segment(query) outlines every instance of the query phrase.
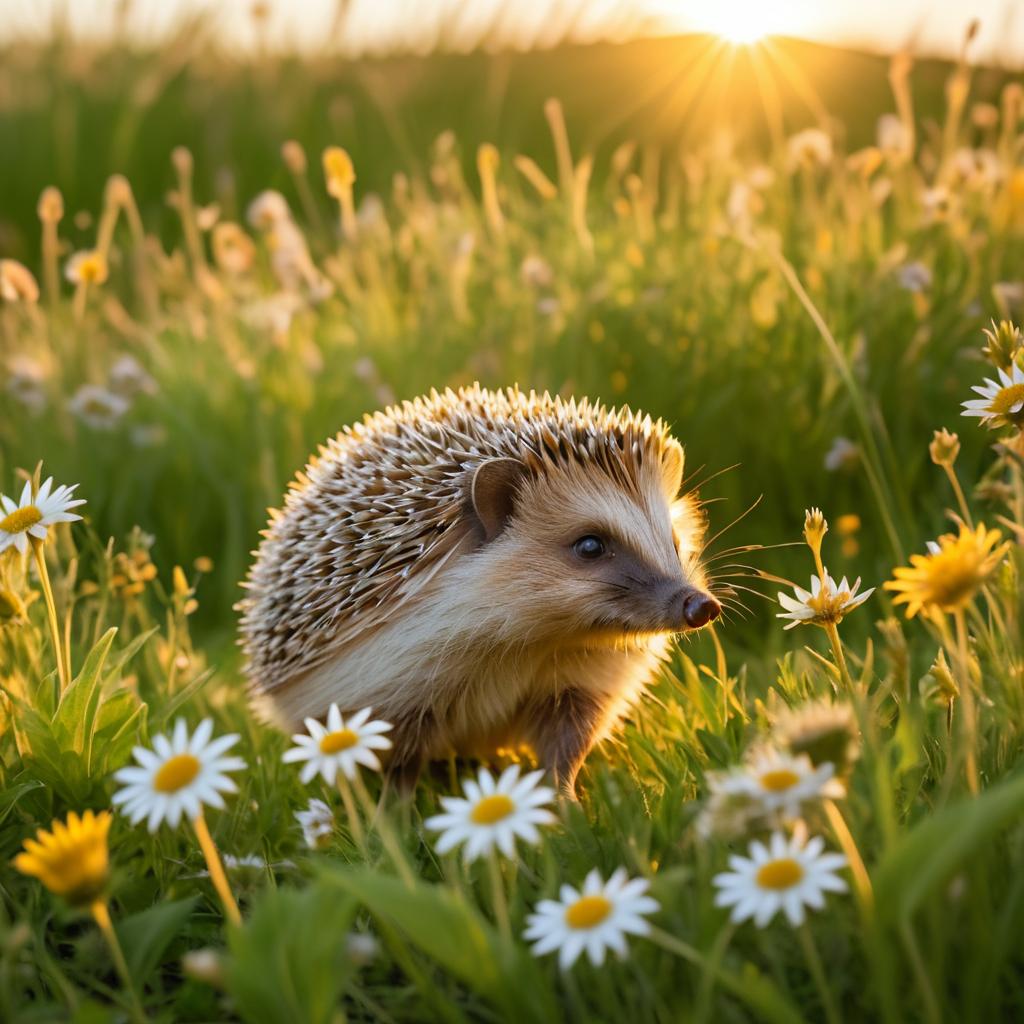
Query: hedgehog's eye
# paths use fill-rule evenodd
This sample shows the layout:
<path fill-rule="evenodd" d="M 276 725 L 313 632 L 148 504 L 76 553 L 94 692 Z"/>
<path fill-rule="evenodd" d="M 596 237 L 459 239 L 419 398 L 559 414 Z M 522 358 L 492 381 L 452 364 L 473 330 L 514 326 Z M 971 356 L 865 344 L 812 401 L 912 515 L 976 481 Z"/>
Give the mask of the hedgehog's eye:
<path fill-rule="evenodd" d="M 586 535 L 575 541 L 572 546 L 575 554 L 579 557 L 586 560 L 594 560 L 604 555 L 606 551 L 606 547 L 604 541 L 599 537 L 595 535 Z"/>

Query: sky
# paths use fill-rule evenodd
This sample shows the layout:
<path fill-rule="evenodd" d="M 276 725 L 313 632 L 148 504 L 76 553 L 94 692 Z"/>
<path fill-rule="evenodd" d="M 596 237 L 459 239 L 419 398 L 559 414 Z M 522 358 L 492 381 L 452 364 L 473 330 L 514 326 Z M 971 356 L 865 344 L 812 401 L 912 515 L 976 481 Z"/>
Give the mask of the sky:
<path fill-rule="evenodd" d="M 765 34 L 788 35 L 887 52 L 909 47 L 917 54 L 951 56 L 959 53 L 967 25 L 977 18 L 981 26 L 970 51 L 971 59 L 1024 69 L 1024 0 L 386 0 L 257 0 L 269 11 L 261 26 L 266 45 L 281 47 L 322 48 L 328 39 L 337 39 L 337 48 L 351 54 L 399 49 L 430 50 L 442 36 L 451 48 L 469 48 L 490 30 L 502 44 L 523 48 L 556 44 L 568 33 L 583 39 L 692 31 L 709 32 L 747 43 Z M 76 35 L 109 34 L 123 9 L 130 33 L 151 39 L 169 31 L 181 16 L 206 10 L 224 39 L 244 49 L 254 46 L 257 29 L 251 13 L 255 0 L 0 0 L 0 36 L 46 33 L 56 11 L 63 11 Z M 343 31 L 337 30 L 339 7 L 348 8 Z"/>

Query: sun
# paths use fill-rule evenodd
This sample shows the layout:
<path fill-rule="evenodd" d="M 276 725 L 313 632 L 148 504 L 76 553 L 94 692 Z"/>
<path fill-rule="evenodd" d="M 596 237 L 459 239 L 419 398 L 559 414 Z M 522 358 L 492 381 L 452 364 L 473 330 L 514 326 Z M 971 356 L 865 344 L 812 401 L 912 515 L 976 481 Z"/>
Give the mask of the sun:
<path fill-rule="evenodd" d="M 762 0 L 717 0 L 715 4 L 710 4 L 693 17 L 692 27 L 697 31 L 713 35 L 736 45 L 749 45 L 757 43 L 771 35 L 791 32 L 795 28 L 793 15 L 796 5 L 783 0 L 773 3 Z"/>

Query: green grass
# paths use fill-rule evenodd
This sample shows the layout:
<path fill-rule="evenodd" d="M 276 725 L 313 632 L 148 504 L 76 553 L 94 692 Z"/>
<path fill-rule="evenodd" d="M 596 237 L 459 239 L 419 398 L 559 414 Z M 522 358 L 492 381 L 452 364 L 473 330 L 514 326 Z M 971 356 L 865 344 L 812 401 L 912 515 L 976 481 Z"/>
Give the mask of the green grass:
<path fill-rule="evenodd" d="M 523 152 L 560 183 L 538 95 L 510 84 L 500 120 L 451 122 L 440 98 L 484 58 L 439 58 L 429 116 L 389 89 L 392 122 L 363 130 L 373 105 L 355 104 L 358 132 L 320 115 L 333 92 L 322 65 L 231 69 L 194 62 L 175 71 L 120 50 L 99 65 L 60 47 L 9 70 L 0 136 L 40 142 L 4 183 L 5 256 L 22 256 L 42 282 L 48 264 L 31 213 L 41 187 L 57 181 L 69 198 L 60 259 L 95 242 L 106 174 L 124 170 L 144 216 L 144 244 L 120 216 L 111 240 L 109 281 L 86 292 L 0 306 L 5 358 L 30 358 L 42 372 L 37 409 L 0 391 L 0 489 L 12 495 L 40 459 L 59 482 L 79 482 L 88 522 L 52 532 L 46 551 L 77 681 L 60 698 L 39 581 L 8 556 L 2 584 L 29 608 L 0 625 L 0 859 L 6 866 L 28 835 L 71 810 L 109 807 L 113 772 L 179 715 L 242 734 L 240 792 L 208 819 L 222 853 L 264 856 L 270 868 L 232 877 L 246 925 L 228 928 L 190 830 L 164 828 L 153 837 L 119 817 L 112 830 L 112 911 L 146 1015 L 159 1020 L 822 1020 L 828 999 L 849 1019 L 1009 1019 L 1023 1008 L 1024 835 L 1021 546 L 1015 546 L 966 611 L 967 650 L 955 641 L 953 616 L 900 623 L 882 589 L 839 626 L 854 683 L 842 685 L 823 630 L 782 631 L 774 603 L 739 590 L 750 610 L 681 648 L 620 736 L 588 759 L 580 804 L 559 807 L 560 824 L 503 870 L 513 939 L 501 935 L 486 867 L 437 857 L 421 824 L 469 766 L 438 765 L 408 803 L 389 796 L 363 850 L 343 823 L 324 852 L 305 852 L 293 815 L 313 796 L 340 801 L 280 761 L 287 739 L 255 721 L 245 703 L 231 608 L 268 507 L 317 442 L 386 401 L 476 379 L 626 402 L 672 423 L 720 537 L 708 553 L 750 543 L 740 584 L 774 598 L 773 576 L 806 581 L 814 562 L 799 538 L 805 507 L 820 505 L 834 526 L 824 542 L 828 568 L 877 586 L 948 526 L 949 482 L 927 453 L 934 428 L 963 424 L 957 471 L 975 517 L 1011 536 L 1023 526 L 1020 458 L 990 445 L 1013 434 L 959 419 L 959 404 L 987 374 L 981 330 L 993 318 L 1015 314 L 1024 221 L 1017 118 L 986 126 L 921 99 L 914 161 L 883 159 L 866 180 L 846 159 L 885 108 L 883 68 L 849 64 L 848 92 L 864 98 L 834 126 L 835 156 L 823 166 L 791 168 L 785 147 L 751 137 L 734 150 L 692 138 L 682 152 L 642 106 L 568 117 L 575 163 L 593 154 L 596 170 L 585 196 L 570 181 L 545 199 L 512 166 Z M 710 880 L 747 841 L 697 829 L 710 778 L 774 735 L 780 709 L 831 694 L 857 714 L 859 754 L 836 812 L 809 804 L 807 827 L 864 860 L 870 888 L 856 881 L 807 924 L 826 979 L 818 985 L 801 934 L 785 924 L 729 926 Z M 0 876 L 0 1020 L 123 1020 L 131 1003 L 96 928 L 33 881 L 3 866 Z M 162 201 L 174 179 L 170 148 L 193 142 L 195 202 L 221 201 L 220 219 L 239 219 L 259 188 L 283 188 L 332 295 L 315 303 L 303 292 L 285 329 L 266 326 L 266 303 L 278 293 L 269 249 L 256 231 L 256 265 L 239 279 L 187 242 L 194 222 Z M 634 939 L 628 960 L 562 973 L 516 939 L 533 904 L 598 867 L 605 875 L 620 866 L 651 879 L 660 941 Z M 152 379 L 108 430 L 91 427 L 66 404 L 83 383 L 108 387 L 111 367 L 131 353 Z M 339 238 L 337 206 L 325 195 L 318 160 L 323 143 L 343 142 L 355 161 L 361 228 L 356 243 Z M 957 146 L 991 147 L 1001 168 L 998 179 L 956 182 L 949 215 L 928 217 L 923 191 L 946 178 Z M 481 204 L 475 152 L 481 140 L 498 144 L 501 229 Z M 735 183 L 763 165 L 774 171 L 749 219 L 728 216 Z M 308 141 L 310 210 L 276 154 L 286 137 Z M 961 694 L 948 716 L 929 668 L 942 648 Z M 209 946 L 219 952 L 214 982 L 183 970 L 183 954 Z M 381 949 L 368 965 L 349 955 L 350 930 L 375 934 Z M 133 116 L 129 100 L 156 66 L 152 107 Z M 839 470 L 824 467 L 837 436 L 850 439 L 856 452 Z M 910 264 L 926 266 L 931 280 L 917 293 L 902 284 Z M 611 151 L 632 134 L 644 141 L 625 167 Z M 48 74 L 55 118 L 32 94 Z M 582 51 L 577 96 L 598 75 Z M 608 74 L 629 80 L 635 47 Z M 84 206 L 94 222 L 75 227 L 70 215 Z M 860 517 L 841 535 L 839 516 Z"/>

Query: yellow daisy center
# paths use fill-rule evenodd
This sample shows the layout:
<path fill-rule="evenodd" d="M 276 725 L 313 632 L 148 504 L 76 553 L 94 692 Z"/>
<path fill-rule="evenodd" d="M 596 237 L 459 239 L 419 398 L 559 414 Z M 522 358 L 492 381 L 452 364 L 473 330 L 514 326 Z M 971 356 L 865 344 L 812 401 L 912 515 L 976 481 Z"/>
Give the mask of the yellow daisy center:
<path fill-rule="evenodd" d="M 791 770 L 785 769 L 779 769 L 766 772 L 761 775 L 759 780 L 762 788 L 772 792 L 779 792 L 787 790 L 797 784 L 800 780 L 800 776 Z"/>
<path fill-rule="evenodd" d="M 325 734 L 320 741 L 319 748 L 322 754 L 334 754 L 351 748 L 359 742 L 359 735 L 351 729 L 345 728 Z"/>
<path fill-rule="evenodd" d="M 1005 415 L 1011 411 L 1013 407 L 1024 400 L 1024 384 L 1014 384 L 1000 390 L 991 402 L 990 410 L 994 413 Z"/>
<path fill-rule="evenodd" d="M 0 530 L 9 534 L 21 533 L 40 522 L 43 514 L 33 504 L 26 507 L 16 509 L 0 521 Z"/>
<path fill-rule="evenodd" d="M 799 883 L 803 878 L 805 873 L 803 867 L 795 860 L 791 858 L 783 858 L 765 863 L 758 871 L 756 875 L 756 882 L 761 888 L 776 890 L 788 889 Z"/>
<path fill-rule="evenodd" d="M 79 276 L 81 281 L 91 283 L 101 283 L 106 277 L 106 266 L 105 262 L 101 256 L 97 254 L 92 254 L 82 259 L 78 267 Z"/>
<path fill-rule="evenodd" d="M 173 756 L 163 764 L 154 777 L 153 786 L 156 791 L 162 793 L 173 793 L 178 791 L 191 783 L 199 773 L 201 768 L 201 761 L 189 752 Z"/>
<path fill-rule="evenodd" d="M 582 897 L 565 910 L 565 922 L 569 927 L 579 930 L 593 928 L 605 920 L 614 908 L 612 902 L 603 895 L 588 895 Z"/>
<path fill-rule="evenodd" d="M 505 818 L 515 810 L 515 804 L 511 798 L 503 794 L 493 794 L 480 800 L 473 809 L 470 815 L 470 819 L 474 824 L 483 825 L 493 824 Z"/>

